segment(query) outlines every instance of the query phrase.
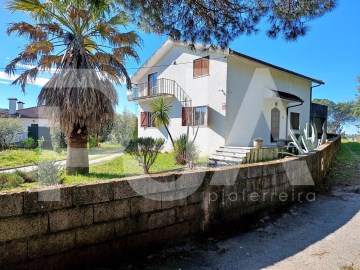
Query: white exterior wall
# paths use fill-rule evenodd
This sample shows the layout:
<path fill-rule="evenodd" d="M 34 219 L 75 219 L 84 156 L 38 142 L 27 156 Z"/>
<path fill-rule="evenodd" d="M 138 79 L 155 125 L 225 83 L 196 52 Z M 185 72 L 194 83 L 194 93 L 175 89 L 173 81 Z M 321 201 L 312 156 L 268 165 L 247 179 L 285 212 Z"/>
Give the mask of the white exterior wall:
<path fill-rule="evenodd" d="M 271 90 L 275 90 L 293 94 L 304 100 L 303 105 L 290 109 L 289 112 L 296 112 L 300 113 L 300 127 L 309 122 L 310 114 L 310 92 L 311 82 L 309 81 L 246 59 L 233 56 L 229 56 L 228 63 L 228 77 L 226 127 L 226 133 L 225 137 L 226 145 L 233 146 L 252 146 L 252 140 L 257 137 L 262 137 L 264 140 L 264 145 L 273 145 L 270 140 L 271 115 L 271 111 L 276 105 L 280 112 L 280 139 L 286 139 L 286 107 L 301 103 L 294 102 L 277 98 Z"/>
<path fill-rule="evenodd" d="M 50 124 L 48 120 L 47 119 L 29 118 L 19 118 L 18 121 L 22 124 L 23 130 L 22 134 L 20 134 L 12 141 L 15 142 L 19 142 L 24 140 L 28 138 L 28 127 L 30 127 L 32 123 L 33 124 L 38 124 L 40 128 L 41 127 L 50 127 Z"/>
<path fill-rule="evenodd" d="M 222 105 L 226 103 L 226 87 L 227 67 L 225 55 L 218 53 L 210 53 L 209 75 L 198 78 L 193 78 L 193 60 L 209 55 L 209 53 L 198 51 L 191 51 L 186 47 L 179 45 L 175 45 L 162 59 L 156 63 L 156 66 L 168 65 L 176 61 L 177 65 L 173 65 L 161 67 L 156 67 L 149 69 L 139 82 L 146 82 L 148 74 L 158 72 L 158 79 L 162 78 L 175 80 L 192 100 L 192 107 L 209 105 L 208 122 L 208 127 L 200 127 L 197 135 L 196 142 L 202 156 L 207 156 L 211 154 L 218 148 L 224 145 L 225 129 L 225 111 Z M 174 139 L 178 138 L 182 134 L 186 134 L 187 128 L 182 126 L 182 107 L 180 102 L 175 98 L 168 98 L 172 101 L 173 109 L 170 115 L 171 119 L 170 131 Z M 165 128 L 155 128 L 151 127 L 145 128 L 141 127 L 139 118 L 139 137 L 144 137 L 146 136 L 168 138 Z M 141 111 L 150 111 L 153 100 L 146 99 L 138 101 L 139 116 Z M 168 140 L 164 151 L 171 151 L 172 148 L 170 140 Z M 190 127 L 190 138 L 195 134 L 196 128 Z"/>

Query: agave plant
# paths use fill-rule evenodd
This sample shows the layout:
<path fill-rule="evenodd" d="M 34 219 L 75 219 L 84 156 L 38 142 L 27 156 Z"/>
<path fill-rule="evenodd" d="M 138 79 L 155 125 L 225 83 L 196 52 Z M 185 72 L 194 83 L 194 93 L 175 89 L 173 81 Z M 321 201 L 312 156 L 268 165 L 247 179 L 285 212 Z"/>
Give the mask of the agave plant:
<path fill-rule="evenodd" d="M 124 61 L 129 58 L 139 59 L 135 49 L 139 45 L 140 39 L 134 31 L 124 31 L 131 20 L 124 12 L 118 11 L 111 0 L 9 0 L 6 7 L 12 11 L 20 11 L 29 15 L 34 23 L 18 22 L 10 24 L 7 33 L 25 37 L 29 42 L 23 49 L 18 56 L 9 63 L 5 70 L 7 74 L 14 75 L 19 64 L 25 65 L 30 68 L 26 70 L 12 83 L 20 85 L 24 92 L 28 81 L 35 80 L 40 71 L 55 73 L 41 90 L 38 100 L 38 104 L 53 108 L 50 112 L 50 117 L 60 123 L 61 130 L 68 139 L 68 154 L 66 168 L 67 174 L 82 173 L 87 173 L 89 169 L 87 146 L 88 136 L 99 132 L 114 116 L 114 108 L 118 101 L 117 93 L 113 85 L 126 81 L 127 87 L 131 88 L 131 82 L 124 65 Z"/>
<path fill-rule="evenodd" d="M 303 129 L 300 129 L 300 133 L 299 137 L 296 137 L 296 136 L 291 128 L 289 131 L 290 136 L 293 141 L 288 144 L 288 146 L 295 146 L 301 155 L 302 154 L 307 153 L 312 151 L 314 150 L 326 142 L 327 136 L 326 129 L 324 123 L 322 130 L 323 130 L 321 139 L 318 139 L 318 132 L 316 126 L 312 124 L 307 123 Z M 310 127 L 311 129 L 311 136 L 310 133 Z"/>

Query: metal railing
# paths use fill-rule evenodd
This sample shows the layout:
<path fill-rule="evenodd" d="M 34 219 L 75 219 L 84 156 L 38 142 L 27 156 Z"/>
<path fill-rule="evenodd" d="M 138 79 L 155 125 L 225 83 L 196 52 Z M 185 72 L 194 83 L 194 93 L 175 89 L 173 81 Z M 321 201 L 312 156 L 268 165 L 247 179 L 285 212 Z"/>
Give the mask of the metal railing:
<path fill-rule="evenodd" d="M 127 97 L 129 101 L 132 101 L 142 99 L 151 98 L 159 96 L 163 96 L 167 95 L 176 97 L 179 101 L 183 103 L 184 106 L 191 106 L 191 99 L 181 87 L 173 80 L 162 78 L 155 81 L 138 84 L 133 86 Z"/>

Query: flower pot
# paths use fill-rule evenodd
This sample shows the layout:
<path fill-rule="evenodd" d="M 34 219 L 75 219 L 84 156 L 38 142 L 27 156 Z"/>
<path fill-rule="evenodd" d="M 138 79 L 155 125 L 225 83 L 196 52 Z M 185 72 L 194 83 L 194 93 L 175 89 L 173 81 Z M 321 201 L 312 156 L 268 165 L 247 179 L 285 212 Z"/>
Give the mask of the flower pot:
<path fill-rule="evenodd" d="M 263 145 L 263 141 L 258 140 L 254 140 L 253 143 L 253 147 L 257 149 L 261 149 Z"/>

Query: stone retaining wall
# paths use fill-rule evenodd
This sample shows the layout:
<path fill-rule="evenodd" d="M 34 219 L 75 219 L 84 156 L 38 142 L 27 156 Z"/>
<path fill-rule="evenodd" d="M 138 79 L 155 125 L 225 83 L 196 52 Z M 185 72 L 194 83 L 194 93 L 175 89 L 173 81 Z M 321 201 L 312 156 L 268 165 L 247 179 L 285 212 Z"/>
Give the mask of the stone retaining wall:
<path fill-rule="evenodd" d="M 185 237 L 208 230 L 212 226 L 226 221 L 239 220 L 242 216 L 297 200 L 298 195 L 314 194 L 308 192 L 314 189 L 313 181 L 318 185 L 328 170 L 332 161 L 340 148 L 340 137 L 322 146 L 314 153 L 270 162 L 244 165 L 200 171 L 156 175 L 135 177 L 74 186 L 65 186 L 58 189 L 9 193 L 0 193 L 0 269 L 56 269 L 83 268 L 130 253 L 136 250 L 145 250 L 177 242 Z M 44 201 L 44 199 L 54 199 L 56 194 L 61 195 L 58 201 Z"/>

